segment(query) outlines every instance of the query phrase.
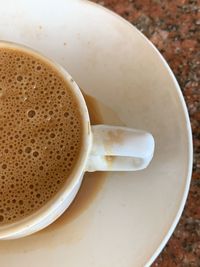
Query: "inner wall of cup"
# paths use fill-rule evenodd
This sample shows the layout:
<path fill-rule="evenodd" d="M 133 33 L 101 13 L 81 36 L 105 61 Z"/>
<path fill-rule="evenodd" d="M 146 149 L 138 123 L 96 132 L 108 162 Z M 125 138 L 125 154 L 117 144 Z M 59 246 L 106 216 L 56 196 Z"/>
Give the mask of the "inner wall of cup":
<path fill-rule="evenodd" d="M 62 189 L 48 202 L 39 210 L 33 214 L 24 218 L 17 222 L 0 227 L 0 237 L 5 234 L 5 230 L 8 233 L 23 230 L 27 224 L 34 225 L 42 222 L 44 217 L 47 217 L 55 211 L 55 209 L 59 209 L 59 201 L 66 199 L 74 189 L 76 185 L 80 183 L 80 179 L 82 179 L 89 153 L 92 143 L 91 138 L 91 128 L 89 116 L 86 104 L 82 94 L 77 84 L 73 79 L 63 67 L 30 48 L 15 43 L 9 42 L 0 41 L 0 47 L 7 47 L 19 49 L 22 51 L 28 52 L 40 58 L 45 61 L 59 72 L 63 77 L 69 86 L 77 100 L 80 113 L 82 120 L 82 141 L 80 154 L 75 166 L 74 167 Z M 29 231 L 27 228 L 27 235 Z"/>

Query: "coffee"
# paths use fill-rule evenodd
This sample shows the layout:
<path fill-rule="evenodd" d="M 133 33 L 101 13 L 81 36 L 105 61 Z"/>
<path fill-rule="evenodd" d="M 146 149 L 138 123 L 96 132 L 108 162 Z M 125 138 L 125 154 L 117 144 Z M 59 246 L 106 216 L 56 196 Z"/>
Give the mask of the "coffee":
<path fill-rule="evenodd" d="M 0 50 L 0 225 L 12 223 L 32 214 L 43 206 L 60 190 L 74 168 L 80 153 L 83 131 L 82 119 L 77 100 L 69 86 L 58 70 L 48 62 L 30 52 L 14 48 L 7 47 L 5 48 L 1 47 Z"/>

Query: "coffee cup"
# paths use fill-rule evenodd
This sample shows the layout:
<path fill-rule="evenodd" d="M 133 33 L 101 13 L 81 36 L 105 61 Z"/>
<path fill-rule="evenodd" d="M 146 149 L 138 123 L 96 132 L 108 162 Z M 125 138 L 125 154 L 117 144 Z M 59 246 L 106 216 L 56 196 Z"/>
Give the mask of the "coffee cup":
<path fill-rule="evenodd" d="M 33 58 L 42 62 L 51 67 L 67 86 L 76 101 L 76 108 L 79 112 L 79 119 L 81 127 L 81 137 L 80 147 L 73 166 L 66 180 L 55 194 L 43 205 L 39 209 L 28 215 L 23 217 L 20 220 L 0 225 L 0 239 L 14 239 L 29 235 L 42 229 L 50 224 L 58 218 L 69 206 L 75 197 L 81 185 L 83 178 L 85 172 L 104 171 L 136 171 L 144 169 L 149 165 L 154 153 L 154 140 L 151 134 L 142 130 L 126 128 L 127 127 L 104 125 L 91 125 L 87 107 L 84 98 L 78 85 L 70 75 L 63 67 L 30 48 L 18 44 L 2 41 L 0 41 L 0 49 L 16 51 L 25 55 L 29 55 Z M 35 116 L 35 111 L 29 109 L 27 112 L 30 116 L 27 123 L 31 123 L 32 116 Z M 32 155 L 31 147 L 26 152 Z M 26 93 L 23 98 L 26 102 Z M 1 69 L 5 68 L 2 63 Z M 19 80 L 23 78 L 18 76 Z M 2 100 L 0 97 L 0 105 Z M 1 88 L 1 80 L 0 85 Z"/>

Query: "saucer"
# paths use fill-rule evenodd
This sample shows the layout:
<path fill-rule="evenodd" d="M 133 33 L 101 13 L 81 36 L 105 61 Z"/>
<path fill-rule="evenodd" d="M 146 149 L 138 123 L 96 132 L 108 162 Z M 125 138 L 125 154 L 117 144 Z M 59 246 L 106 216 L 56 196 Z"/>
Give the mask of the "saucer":
<path fill-rule="evenodd" d="M 31 267 L 36 266 L 61 267 L 65 266 L 76 267 L 80 266 L 91 267 L 136 267 L 149 266 L 161 251 L 170 237 L 181 215 L 189 189 L 192 166 L 192 141 L 190 123 L 185 103 L 176 79 L 165 61 L 152 44 L 133 26 L 115 14 L 95 4 L 81 0 L 45 0 L 41 1 L 11 0 L 4 1 L 0 0 L 1 8 L 0 39 L 17 42 L 31 47 L 41 52 L 45 55 L 55 60 L 67 69 L 87 95 L 91 96 L 96 101 L 104 123 L 143 129 L 152 133 L 156 143 L 155 155 L 149 167 L 143 171 L 122 173 L 88 173 L 78 196 L 71 206 L 60 219 L 46 229 L 31 236 L 17 240 L 7 241 L 0 241 L 1 267 Z"/>

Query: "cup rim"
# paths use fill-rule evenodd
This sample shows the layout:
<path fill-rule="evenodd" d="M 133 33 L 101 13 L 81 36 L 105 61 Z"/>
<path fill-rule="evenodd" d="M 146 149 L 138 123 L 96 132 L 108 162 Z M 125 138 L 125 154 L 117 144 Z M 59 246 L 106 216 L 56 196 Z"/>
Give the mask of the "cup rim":
<path fill-rule="evenodd" d="M 30 53 L 44 61 L 45 61 L 61 74 L 64 79 L 68 84 L 74 95 L 79 105 L 80 112 L 82 120 L 82 142 L 80 154 L 77 162 L 62 188 L 43 206 L 38 210 L 32 214 L 16 222 L 6 225 L 0 226 L 0 239 L 4 239 L 15 238 L 15 235 L 25 236 L 33 233 L 37 231 L 42 229 L 47 226 L 57 218 L 60 214 L 54 217 L 52 214 L 60 207 L 77 185 L 82 181 L 83 173 L 84 173 L 92 143 L 91 129 L 91 125 L 88 111 L 86 103 L 84 98 L 79 87 L 68 72 L 63 67 L 53 60 L 45 56 L 41 53 L 33 49 L 21 44 L 0 40 L 0 48 L 7 47 L 14 49 L 18 49 L 27 53 Z M 44 225 L 37 230 L 32 230 L 32 228 L 41 224 L 50 216 L 51 216 L 49 223 L 44 223 Z M 68 204 L 65 209 L 69 206 Z"/>

